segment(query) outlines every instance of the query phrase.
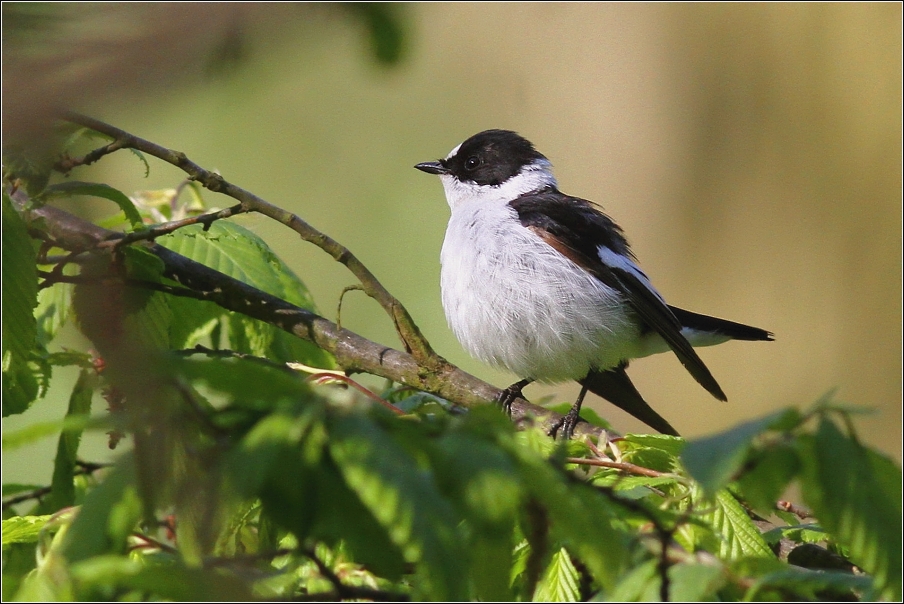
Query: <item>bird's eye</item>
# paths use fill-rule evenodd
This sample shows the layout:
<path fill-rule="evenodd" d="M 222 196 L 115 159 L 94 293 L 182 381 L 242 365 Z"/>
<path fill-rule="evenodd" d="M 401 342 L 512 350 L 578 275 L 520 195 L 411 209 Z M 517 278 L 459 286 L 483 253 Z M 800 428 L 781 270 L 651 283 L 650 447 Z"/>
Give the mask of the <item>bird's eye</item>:
<path fill-rule="evenodd" d="M 480 165 L 481 161 L 478 156 L 471 156 L 466 160 L 464 165 L 465 169 L 470 170 L 474 170 Z"/>

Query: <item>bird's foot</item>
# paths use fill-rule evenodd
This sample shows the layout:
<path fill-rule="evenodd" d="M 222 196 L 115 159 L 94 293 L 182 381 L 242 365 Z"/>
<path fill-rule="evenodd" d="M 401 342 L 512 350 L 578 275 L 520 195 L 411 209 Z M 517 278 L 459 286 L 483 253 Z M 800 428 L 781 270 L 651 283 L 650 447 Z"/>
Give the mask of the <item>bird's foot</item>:
<path fill-rule="evenodd" d="M 583 386 L 579 395 L 575 403 L 564 417 L 553 424 L 547 433 L 547 435 L 555 439 L 560 429 L 564 440 L 570 440 L 577 424 L 581 421 L 580 414 L 582 403 L 588 390 L 588 386 Z"/>
<path fill-rule="evenodd" d="M 552 425 L 547 433 L 554 440 L 561 429 L 563 440 L 570 440 L 573 435 L 576 425 L 582 420 L 579 415 L 580 411 L 580 407 L 575 404 L 566 415 Z"/>
<path fill-rule="evenodd" d="M 523 388 L 530 384 L 534 380 L 528 379 L 524 379 L 509 386 L 502 391 L 496 401 L 507 416 L 511 418 L 511 411 L 512 403 L 517 399 L 523 397 L 522 392 Z"/>

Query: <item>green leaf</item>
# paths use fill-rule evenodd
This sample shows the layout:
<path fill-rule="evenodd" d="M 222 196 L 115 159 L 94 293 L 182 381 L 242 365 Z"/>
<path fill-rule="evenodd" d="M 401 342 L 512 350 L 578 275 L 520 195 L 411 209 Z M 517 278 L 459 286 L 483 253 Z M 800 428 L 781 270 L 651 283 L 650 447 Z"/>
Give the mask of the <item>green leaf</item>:
<path fill-rule="evenodd" d="M 47 187 L 40 197 L 47 199 L 55 197 L 88 196 L 104 198 L 117 204 L 124 213 L 133 228 L 139 228 L 143 226 L 143 222 L 139 213 L 132 201 L 122 192 L 108 185 L 100 183 L 91 183 L 76 181 L 68 181 Z"/>
<path fill-rule="evenodd" d="M 36 253 L 25 224 L 13 207 L 8 195 L 4 191 L 2 215 L 2 256 L 3 260 L 2 281 L 2 368 L 2 413 L 3 417 L 24 412 L 37 397 L 39 393 L 36 371 L 30 366 L 29 362 L 36 348 L 37 327 L 33 312 L 37 302 L 37 290 Z"/>
<path fill-rule="evenodd" d="M 8 545 L 15 543 L 36 543 L 44 526 L 50 519 L 52 515 L 40 515 L 38 516 L 16 516 L 2 521 L 2 543 L 4 548 Z"/>
<path fill-rule="evenodd" d="M 902 559 L 902 532 L 901 471 L 889 460 L 862 447 L 859 442 L 844 434 L 827 417 L 822 417 L 815 437 L 800 440 L 801 456 L 804 466 L 801 485 L 804 498 L 824 528 L 837 538 L 838 542 L 849 549 L 851 561 L 875 577 L 877 589 L 887 598 L 898 601 L 901 597 Z"/>
<path fill-rule="evenodd" d="M 420 561 L 424 574 L 422 592 L 433 600 L 467 600 L 467 583 L 463 561 L 465 554 L 457 537 L 457 518 L 447 500 L 441 496 L 430 474 L 420 469 L 416 461 L 388 434 L 359 414 L 341 419 L 330 431 L 329 450 L 347 484 L 388 533 L 393 542 L 400 547 L 409 561 Z"/>
<path fill-rule="evenodd" d="M 172 319 L 169 329 L 170 348 L 177 350 L 191 348 L 202 342 L 212 334 L 222 318 L 228 315 L 226 310 L 212 302 L 210 302 L 173 296 L 168 299 L 172 314 Z M 219 348 L 221 342 L 212 342 L 212 348 Z"/>
<path fill-rule="evenodd" d="M 771 550 L 745 510 L 727 490 L 721 490 L 716 495 L 713 510 L 704 516 L 704 520 L 713 526 L 720 538 L 718 556 L 725 561 L 737 559 L 745 556 L 774 558 L 774 554 Z"/>
<path fill-rule="evenodd" d="M 797 415 L 797 410 L 790 409 L 771 414 L 763 418 L 743 423 L 729 430 L 713 436 L 688 442 L 681 455 L 682 462 L 690 475 L 701 484 L 707 496 L 711 496 L 728 484 L 739 471 L 746 459 L 755 438 L 778 423 L 787 423 L 789 416 Z"/>
<path fill-rule="evenodd" d="M 547 602 L 576 602 L 581 600 L 580 587 L 580 576 L 565 548 L 561 548 L 554 553 L 551 560 L 538 584 L 532 601 Z"/>
<path fill-rule="evenodd" d="M 220 220 L 211 224 L 207 232 L 202 225 L 193 225 L 157 239 L 158 243 L 173 251 L 302 308 L 317 312 L 312 297 L 303 282 L 270 248 L 262 239 L 252 232 L 230 221 Z M 275 327 L 233 312 L 229 317 L 231 349 L 281 361 L 295 361 L 316 367 L 335 368 L 335 362 L 332 356 L 312 344 Z M 193 311 L 205 326 L 210 319 L 209 309 Z M 180 302 L 180 307 L 190 306 L 197 301 Z M 191 329 L 180 327 L 179 333 L 192 333 Z"/>
<path fill-rule="evenodd" d="M 54 467 L 50 495 L 40 506 L 43 511 L 54 512 L 65 507 L 72 506 L 75 502 L 75 495 L 74 474 L 78 450 L 83 430 L 64 430 L 60 435 Z M 80 417 L 87 420 L 90 413 L 91 402 L 94 391 L 95 375 L 93 370 L 82 369 L 69 399 L 69 405 L 66 417 L 71 420 Z"/>

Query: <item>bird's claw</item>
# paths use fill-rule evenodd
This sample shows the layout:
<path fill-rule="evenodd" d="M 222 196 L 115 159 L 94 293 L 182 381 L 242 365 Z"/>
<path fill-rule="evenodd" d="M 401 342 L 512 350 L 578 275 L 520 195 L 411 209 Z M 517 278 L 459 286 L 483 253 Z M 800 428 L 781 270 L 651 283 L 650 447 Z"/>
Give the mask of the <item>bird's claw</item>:
<path fill-rule="evenodd" d="M 504 389 L 497 398 L 497 402 L 505 414 L 510 418 L 512 413 L 512 405 L 515 400 L 519 398 L 523 398 L 522 389 L 532 382 L 533 380 L 525 379 L 510 385 Z"/>

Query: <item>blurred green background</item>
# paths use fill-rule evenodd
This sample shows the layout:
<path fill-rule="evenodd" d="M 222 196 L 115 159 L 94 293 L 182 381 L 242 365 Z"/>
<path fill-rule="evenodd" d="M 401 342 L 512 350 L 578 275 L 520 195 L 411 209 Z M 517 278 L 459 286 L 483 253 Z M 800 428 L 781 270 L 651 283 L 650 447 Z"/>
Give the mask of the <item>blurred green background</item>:
<path fill-rule="evenodd" d="M 382 11 L 333 5 L 164 4 L 52 5 L 29 15 L 4 2 L 3 81 L 4 137 L 36 141 L 57 107 L 75 108 L 159 144 L 185 152 L 196 162 L 275 204 L 295 212 L 351 249 L 406 306 L 440 355 L 501 387 L 517 377 L 493 371 L 465 354 L 446 326 L 439 295 L 439 252 L 449 211 L 439 181 L 411 168 L 416 162 L 440 158 L 463 139 L 485 128 L 512 128 L 530 139 L 552 160 L 563 191 L 597 201 L 625 230 L 644 269 L 671 304 L 769 329 L 777 335 L 774 343 L 728 343 L 700 353 L 730 398 L 718 403 L 697 385 L 670 353 L 634 362 L 629 371 L 644 397 L 686 437 L 710 433 L 786 405 L 806 406 L 834 387 L 840 400 L 877 411 L 856 420 L 863 440 L 901 460 L 902 412 L 901 4 L 679 5 L 588 4 L 436 4 L 386 5 Z M 261 217 L 241 217 L 308 283 L 323 314 L 332 320 L 341 288 L 356 282 L 347 271 L 288 230 Z M 150 177 L 131 155 L 123 153 L 73 173 L 75 179 L 104 181 L 127 192 L 177 186 L 183 174 L 152 159 Z M 376 303 L 354 292 L 343 303 L 343 326 L 397 347 L 391 324 Z M 3 457 L 4 481 L 49 478 L 56 444 L 51 438 Z M 58 370 L 55 388 L 27 414 L 3 421 L 6 431 L 62 414 L 74 376 Z M 396 47 L 369 34 L 386 16 L 404 32 L 399 61 L 387 64 Z M 622 431 L 645 430 L 637 421 L 597 398 L 589 402 Z M 528 388 L 528 397 L 573 401 L 577 385 Z M 93 459 L 103 454 L 105 438 L 97 434 L 82 455 Z M 231 200 L 207 193 L 208 204 L 225 208 Z"/>

